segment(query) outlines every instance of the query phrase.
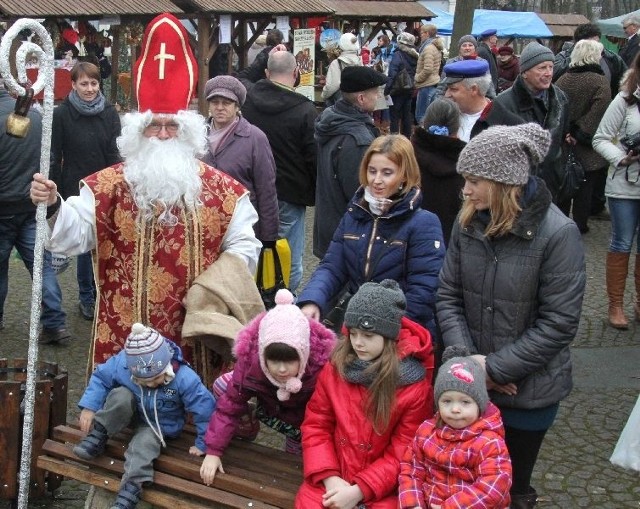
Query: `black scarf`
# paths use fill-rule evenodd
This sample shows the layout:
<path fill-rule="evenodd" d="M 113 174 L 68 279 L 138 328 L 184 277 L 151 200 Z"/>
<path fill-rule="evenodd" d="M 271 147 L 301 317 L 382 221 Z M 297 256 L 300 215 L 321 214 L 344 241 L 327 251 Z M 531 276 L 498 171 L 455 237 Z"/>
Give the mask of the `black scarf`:
<path fill-rule="evenodd" d="M 591 72 L 599 74 L 604 76 L 604 72 L 599 64 L 587 64 L 579 66 L 570 67 L 567 72 L 570 73 L 580 73 Z"/>

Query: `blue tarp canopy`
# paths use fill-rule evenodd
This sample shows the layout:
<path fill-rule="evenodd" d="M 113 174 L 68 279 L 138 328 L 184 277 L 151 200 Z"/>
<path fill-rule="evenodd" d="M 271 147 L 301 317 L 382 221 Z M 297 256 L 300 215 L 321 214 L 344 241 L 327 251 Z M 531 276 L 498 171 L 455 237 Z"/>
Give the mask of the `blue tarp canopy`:
<path fill-rule="evenodd" d="M 598 20 L 597 23 L 601 30 L 603 35 L 608 36 L 623 38 L 627 38 L 622 27 L 622 20 L 628 16 L 633 15 L 640 16 L 640 10 L 638 10 L 619 16 L 602 20 Z"/>
<path fill-rule="evenodd" d="M 471 33 L 476 36 L 488 29 L 497 29 L 497 35 L 501 38 L 549 38 L 553 35 L 547 26 L 537 14 L 532 12 L 519 12 L 475 9 L 472 29 Z M 440 9 L 430 7 L 428 8 L 438 16 L 429 21 L 437 26 L 439 35 L 451 35 L 453 27 L 453 15 Z"/>

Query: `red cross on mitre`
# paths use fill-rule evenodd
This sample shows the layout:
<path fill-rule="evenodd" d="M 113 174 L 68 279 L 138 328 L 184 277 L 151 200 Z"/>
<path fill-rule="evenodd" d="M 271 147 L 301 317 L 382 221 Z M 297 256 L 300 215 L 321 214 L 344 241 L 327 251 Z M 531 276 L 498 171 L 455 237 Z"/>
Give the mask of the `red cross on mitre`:
<path fill-rule="evenodd" d="M 195 93 L 198 75 L 197 64 L 191 49 L 186 29 L 176 17 L 168 13 L 163 13 L 152 20 L 145 30 L 140 55 L 134 66 L 134 79 L 139 111 L 144 112 L 148 110 L 159 114 L 163 113 L 174 114 L 181 110 L 188 110 L 189 102 Z"/>

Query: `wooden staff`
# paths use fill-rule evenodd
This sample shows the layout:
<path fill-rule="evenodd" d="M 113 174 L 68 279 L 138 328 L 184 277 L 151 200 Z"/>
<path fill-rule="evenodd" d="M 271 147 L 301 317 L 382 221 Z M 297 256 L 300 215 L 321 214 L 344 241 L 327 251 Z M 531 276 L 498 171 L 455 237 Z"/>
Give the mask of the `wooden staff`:
<path fill-rule="evenodd" d="M 27 95 L 27 90 L 19 83 L 27 83 L 26 66 L 27 55 L 32 54 L 36 56 L 39 64 L 38 78 L 32 87 L 34 95 L 44 90 L 42 135 L 40 171 L 47 179 L 49 171 L 54 89 L 54 51 L 51 37 L 41 24 L 31 19 L 19 19 L 6 32 L 0 43 L 0 73 L 10 91 L 21 97 Z M 27 375 L 24 403 L 24 420 L 19 479 L 18 509 L 27 509 L 29 492 L 36 379 L 37 375 L 38 341 L 38 333 L 41 310 L 43 259 L 47 230 L 46 217 L 47 207 L 45 203 L 39 203 L 36 212 L 36 235 L 35 240 L 29 340 Z M 12 42 L 26 29 L 37 35 L 42 43 L 42 48 L 34 43 L 24 41 L 16 54 L 16 65 L 18 81 L 11 74 L 9 59 Z"/>

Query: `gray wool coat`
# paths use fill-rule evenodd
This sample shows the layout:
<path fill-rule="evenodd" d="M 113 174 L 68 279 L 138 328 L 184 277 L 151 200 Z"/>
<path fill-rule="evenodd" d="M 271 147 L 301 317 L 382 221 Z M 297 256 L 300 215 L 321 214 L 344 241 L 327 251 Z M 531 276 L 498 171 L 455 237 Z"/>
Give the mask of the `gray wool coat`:
<path fill-rule="evenodd" d="M 510 234 L 492 240 L 483 235 L 485 226 L 476 215 L 467 228 L 455 224 L 441 273 L 437 301 L 437 315 L 441 329 L 444 345 L 463 344 L 473 353 L 486 355 L 487 374 L 498 384 L 516 383 L 518 395 L 510 396 L 490 391 L 491 400 L 500 407 L 528 409 L 542 408 L 558 402 L 569 394 L 572 387 L 571 364 L 569 346 L 577 333 L 585 285 L 585 265 L 583 244 L 577 226 L 552 204 L 550 194 L 541 179 L 532 177 L 528 186 L 531 194 Z"/>

